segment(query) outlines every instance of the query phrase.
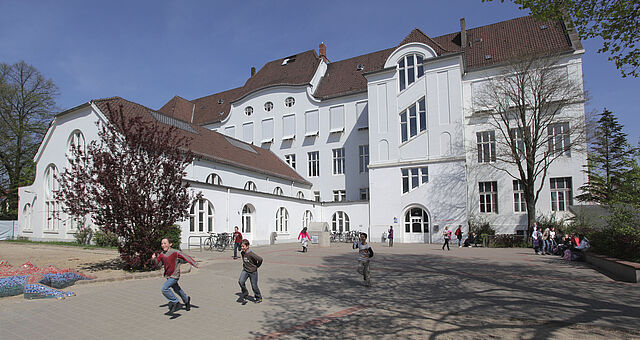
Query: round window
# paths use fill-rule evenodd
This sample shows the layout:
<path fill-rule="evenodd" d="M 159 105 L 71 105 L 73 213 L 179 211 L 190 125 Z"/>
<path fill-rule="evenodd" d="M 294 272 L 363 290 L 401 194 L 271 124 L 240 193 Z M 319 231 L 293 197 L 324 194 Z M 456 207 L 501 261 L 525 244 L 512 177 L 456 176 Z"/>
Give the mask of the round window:
<path fill-rule="evenodd" d="M 266 102 L 264 105 L 264 107 L 265 111 L 269 112 L 270 111 L 273 109 L 273 103 L 271 102 Z"/>
<path fill-rule="evenodd" d="M 245 108 L 245 113 L 247 116 L 251 116 L 253 112 L 253 108 L 250 106 L 249 106 Z"/>

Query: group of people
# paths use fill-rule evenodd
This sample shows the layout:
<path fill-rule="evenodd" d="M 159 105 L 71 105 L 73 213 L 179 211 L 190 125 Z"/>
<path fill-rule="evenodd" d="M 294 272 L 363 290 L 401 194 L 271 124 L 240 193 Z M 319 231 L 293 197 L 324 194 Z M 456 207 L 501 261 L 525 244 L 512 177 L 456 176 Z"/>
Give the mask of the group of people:
<path fill-rule="evenodd" d="M 536 221 L 534 223 L 532 236 L 532 244 L 536 255 L 556 255 L 563 256 L 564 259 L 573 261 L 583 259 L 583 252 L 590 248 L 590 243 L 586 236 L 582 234 L 563 234 L 556 231 L 555 227 L 549 227 L 543 228 L 538 226 Z"/>
<path fill-rule="evenodd" d="M 458 248 L 465 247 L 471 247 L 471 245 L 476 243 L 476 233 L 472 231 L 471 235 L 468 235 L 464 242 L 462 242 L 463 236 L 462 226 L 458 224 L 458 226 L 453 234 L 458 241 Z M 447 250 L 450 250 L 449 243 L 452 238 L 452 232 L 447 225 L 443 231 L 444 242 L 442 249 L 443 251 L 446 245 Z"/>

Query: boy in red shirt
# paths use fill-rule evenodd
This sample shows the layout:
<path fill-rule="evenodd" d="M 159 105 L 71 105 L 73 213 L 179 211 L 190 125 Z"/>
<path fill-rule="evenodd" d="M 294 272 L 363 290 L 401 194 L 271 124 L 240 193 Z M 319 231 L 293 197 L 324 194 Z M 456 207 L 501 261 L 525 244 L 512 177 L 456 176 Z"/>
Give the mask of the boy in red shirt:
<path fill-rule="evenodd" d="M 234 241 L 234 253 L 233 258 L 238 260 L 237 251 L 241 248 L 242 238 L 243 240 L 242 235 L 239 231 L 238 226 L 235 226 L 235 230 L 232 236 L 232 237 Z"/>
<path fill-rule="evenodd" d="M 178 281 L 180 277 L 180 263 L 188 263 L 197 268 L 199 268 L 195 260 L 189 256 L 177 250 L 171 248 L 172 244 L 168 238 L 164 238 L 161 242 L 162 251 L 159 255 L 153 254 L 152 258 L 158 266 L 161 262 L 164 266 L 164 276 L 166 280 L 162 287 L 162 293 L 169 301 L 169 310 L 166 314 L 172 314 L 179 309 L 179 300 L 170 289 L 173 289 L 181 298 L 185 305 L 185 309 L 189 312 L 191 305 L 191 299 L 178 284 Z"/>

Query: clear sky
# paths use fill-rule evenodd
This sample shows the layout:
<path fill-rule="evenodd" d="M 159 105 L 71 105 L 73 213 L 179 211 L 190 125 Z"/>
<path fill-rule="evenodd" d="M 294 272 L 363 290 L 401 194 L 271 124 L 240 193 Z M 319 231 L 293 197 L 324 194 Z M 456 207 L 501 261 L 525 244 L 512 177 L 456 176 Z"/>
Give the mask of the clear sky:
<path fill-rule="evenodd" d="M 479 0 L 379 1 L 160 1 L 24 1 L 0 0 L 0 62 L 11 63 L 23 60 L 31 64 L 59 86 L 60 92 L 57 102 L 62 111 L 93 99 L 117 96 L 157 109 L 175 95 L 193 99 L 241 86 L 250 75 L 250 67 L 260 68 L 269 61 L 312 49 L 317 50 L 319 42 L 326 43 L 329 60 L 336 61 L 396 46 L 416 26 L 431 37 L 459 31 L 459 18 L 465 17 L 468 29 L 529 14 L 509 2 L 483 3 Z M 586 111 L 599 113 L 605 107 L 616 114 L 634 146 L 638 141 L 640 78 L 624 78 L 605 55 L 595 53 L 602 42 L 595 40 L 582 41 L 586 51 L 583 60 L 584 83 L 591 96 Z"/>

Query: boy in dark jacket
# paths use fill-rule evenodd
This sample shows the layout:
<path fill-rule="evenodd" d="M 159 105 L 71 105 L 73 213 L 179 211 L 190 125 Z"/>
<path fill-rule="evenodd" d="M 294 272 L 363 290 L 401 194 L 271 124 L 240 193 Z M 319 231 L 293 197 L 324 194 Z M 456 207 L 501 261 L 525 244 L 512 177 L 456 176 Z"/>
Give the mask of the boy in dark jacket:
<path fill-rule="evenodd" d="M 168 238 L 164 238 L 161 242 L 162 251 L 159 255 L 153 254 L 152 258 L 158 266 L 161 262 L 164 266 L 164 276 L 166 280 L 162 287 L 162 293 L 169 301 L 169 310 L 167 314 L 171 314 L 179 309 L 179 300 L 170 289 L 173 289 L 181 298 L 185 305 L 185 309 L 189 312 L 191 305 L 191 299 L 178 284 L 178 281 L 180 277 L 180 263 L 188 263 L 197 268 L 198 266 L 195 260 L 189 256 L 177 250 L 171 248 L 172 244 Z"/>
<path fill-rule="evenodd" d="M 248 240 L 244 239 L 241 244 L 241 254 L 243 262 L 243 268 L 238 281 L 242 291 L 242 295 L 239 301 L 246 305 L 246 299 L 248 295 L 248 291 L 246 287 L 246 281 L 249 277 L 251 284 L 252 290 L 255 296 L 254 302 L 258 303 L 262 302 L 262 297 L 258 285 L 258 274 L 257 269 L 261 266 L 263 259 L 250 249 L 250 244 Z"/>

